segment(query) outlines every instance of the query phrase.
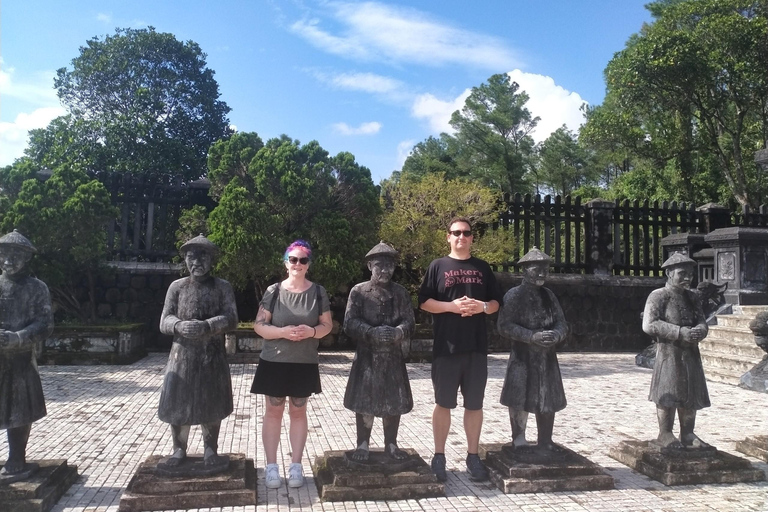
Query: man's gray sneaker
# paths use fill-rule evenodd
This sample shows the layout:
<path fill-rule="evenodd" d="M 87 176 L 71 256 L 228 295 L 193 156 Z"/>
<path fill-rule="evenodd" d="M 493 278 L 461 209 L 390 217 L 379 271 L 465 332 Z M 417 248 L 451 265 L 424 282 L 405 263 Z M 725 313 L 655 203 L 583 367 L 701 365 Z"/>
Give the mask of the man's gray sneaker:
<path fill-rule="evenodd" d="M 440 453 L 434 455 L 431 462 L 431 469 L 434 474 L 439 482 L 444 482 L 447 480 L 446 465 L 446 459 L 444 454 Z"/>
<path fill-rule="evenodd" d="M 471 481 L 483 481 L 488 480 L 489 476 L 487 469 L 477 454 L 468 454 L 466 459 L 467 469 Z"/>

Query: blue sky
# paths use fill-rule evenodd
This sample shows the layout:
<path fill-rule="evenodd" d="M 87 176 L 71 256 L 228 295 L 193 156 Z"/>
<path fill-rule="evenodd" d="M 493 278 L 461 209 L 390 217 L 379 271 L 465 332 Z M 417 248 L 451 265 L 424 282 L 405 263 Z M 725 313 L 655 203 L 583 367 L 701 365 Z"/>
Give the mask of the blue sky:
<path fill-rule="evenodd" d="M 414 144 L 448 129 L 450 112 L 460 108 L 469 91 L 495 73 L 509 73 L 531 97 L 527 107 L 542 119 L 533 138 L 541 140 L 564 123 L 575 131 L 582 120 L 578 107 L 584 102 L 599 104 L 604 96 L 603 70 L 610 59 L 650 17 L 643 5 L 650 0 L 469 0 L 363 2 L 310 0 L 129 1 L 55 0 L 3 0 L 0 6 L 0 165 L 7 165 L 23 153 L 27 130 L 44 126 L 63 111 L 52 87 L 55 70 L 68 65 L 89 38 L 113 34 L 116 27 L 144 28 L 148 26 L 200 44 L 220 86 L 221 97 L 232 109 L 229 120 L 239 131 L 255 131 L 265 140 L 284 133 L 305 143 L 315 139 L 332 154 L 347 150 L 371 171 L 375 183 L 397 171 Z"/>

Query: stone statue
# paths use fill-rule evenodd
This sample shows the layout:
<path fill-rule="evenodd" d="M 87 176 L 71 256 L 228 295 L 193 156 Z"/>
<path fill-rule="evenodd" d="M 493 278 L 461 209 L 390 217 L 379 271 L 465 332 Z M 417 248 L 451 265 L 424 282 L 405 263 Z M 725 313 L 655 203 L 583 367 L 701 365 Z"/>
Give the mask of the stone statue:
<path fill-rule="evenodd" d="M 528 446 L 525 436 L 528 414 L 535 412 L 538 430 L 538 448 L 556 452 L 562 450 L 552 441 L 555 413 L 566 407 L 566 400 L 555 347 L 566 339 L 568 328 L 559 301 L 551 291 L 543 286 L 549 273 L 550 257 L 535 247 L 517 262 L 522 268 L 523 280 L 522 284 L 509 290 L 505 295 L 498 320 L 498 333 L 512 341 L 511 351 L 501 397 L 501 403 L 508 407 L 514 447 Z"/>
<path fill-rule="evenodd" d="M 696 411 L 710 404 L 698 343 L 706 337 L 708 328 L 700 300 L 690 288 L 696 266 L 695 261 L 680 253 L 675 253 L 661 265 L 666 272 L 667 280 L 665 287 L 654 291 L 648 296 L 643 315 L 642 329 L 656 340 L 657 352 L 651 383 L 649 399 L 657 404 L 657 413 L 659 425 L 659 434 L 656 442 L 664 447 L 709 447 L 694 434 Z M 681 434 L 679 441 L 672 432 L 676 410 L 679 417 Z"/>
<path fill-rule="evenodd" d="M 160 322 L 160 332 L 174 336 L 173 342 L 165 373 L 158 411 L 159 419 L 171 425 L 173 440 L 173 452 L 165 464 L 171 467 L 177 466 L 185 460 L 190 426 L 200 424 L 203 433 L 205 467 L 216 467 L 229 462 L 218 455 L 218 440 L 221 421 L 233 411 L 233 402 L 230 373 L 225 351 L 225 333 L 236 328 L 238 320 L 234 291 L 227 281 L 213 277 L 210 272 L 219 248 L 201 234 L 185 243 L 180 248 L 190 275 L 173 282 L 168 289 Z"/>
<path fill-rule="evenodd" d="M 397 447 L 397 438 L 401 415 L 412 411 L 413 401 L 404 359 L 409 350 L 410 338 L 415 328 L 414 312 L 410 297 L 404 287 L 391 281 L 398 252 L 382 241 L 366 254 L 368 267 L 372 273 L 370 281 L 357 284 L 350 292 L 344 322 L 344 331 L 356 341 L 357 347 L 345 393 L 344 406 L 356 413 L 357 447 L 352 456 L 353 460 L 366 461 L 369 455 L 369 443 L 374 417 L 383 417 L 385 453 L 393 459 L 404 460 L 409 455 Z"/>
<path fill-rule="evenodd" d="M 15 229 L 13 232 L 0 237 L 0 309 L 0 429 L 7 429 L 9 456 L 0 476 L 13 478 L 14 474 L 23 480 L 33 472 L 37 467 L 26 463 L 26 449 L 31 429 L 31 424 L 47 414 L 41 381 L 36 366 L 36 350 L 38 343 L 42 342 L 51 334 L 54 325 L 49 290 L 43 282 L 29 275 L 25 267 L 37 249 L 27 239 Z"/>

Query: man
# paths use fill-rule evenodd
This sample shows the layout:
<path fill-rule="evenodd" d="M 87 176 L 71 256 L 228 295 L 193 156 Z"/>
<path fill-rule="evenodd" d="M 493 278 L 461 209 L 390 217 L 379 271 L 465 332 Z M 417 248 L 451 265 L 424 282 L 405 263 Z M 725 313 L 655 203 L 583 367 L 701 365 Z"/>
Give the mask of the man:
<path fill-rule="evenodd" d="M 508 407 L 514 447 L 519 447 L 528 445 L 525 437 L 528 414 L 535 413 L 538 432 L 537 448 L 556 452 L 561 450 L 552 440 L 555 413 L 565 408 L 566 402 L 563 385 L 556 354 L 556 346 L 565 340 L 568 329 L 559 301 L 551 291 L 543 286 L 549 273 L 550 257 L 535 247 L 517 262 L 522 267 L 523 283 L 509 290 L 504 297 L 498 321 L 498 330 L 501 335 L 512 340 L 510 356 L 500 402 Z"/>
<path fill-rule="evenodd" d="M 382 241 L 366 254 L 367 265 L 371 273 L 370 281 L 357 284 L 350 292 L 344 320 L 344 330 L 356 343 L 356 352 L 347 385 L 344 400 L 345 408 L 356 412 L 357 438 L 357 447 L 352 456 L 354 460 L 363 461 L 368 459 L 370 438 L 374 417 L 381 417 L 383 422 L 385 454 L 393 460 L 405 460 L 409 455 L 398 447 L 397 439 L 401 415 L 410 412 L 413 407 L 413 400 L 404 359 L 409 350 L 409 341 L 415 327 L 414 311 L 409 294 L 404 287 L 391 281 L 398 252 Z"/>
<path fill-rule="evenodd" d="M 485 315 L 497 312 L 502 298 L 494 275 L 488 263 L 470 255 L 473 238 L 471 225 L 468 219 L 461 217 L 450 220 L 447 237 L 451 252 L 448 256 L 434 260 L 428 268 L 420 289 L 418 301 L 421 309 L 434 315 L 434 335 L 432 377 L 436 403 L 433 415 L 433 430 L 435 454 L 432 460 L 432 469 L 439 481 L 447 480 L 445 446 L 451 422 L 451 410 L 457 406 L 457 393 L 460 388 L 464 402 L 464 427 L 467 440 L 467 469 L 472 480 L 480 481 L 488 479 L 488 472 L 477 454 L 483 418 L 482 408 L 487 377 L 487 333 Z"/>
<path fill-rule="evenodd" d="M 43 282 L 29 275 L 26 266 L 36 250 L 27 238 L 15 231 L 0 238 L 0 268 L 2 272 L 0 279 L 0 429 L 7 429 L 9 449 L 8 459 L 1 472 L 6 481 L 27 478 L 38 466 L 26 463 L 26 449 L 32 424 L 47 414 L 41 381 L 37 369 L 35 355 L 37 344 L 43 341 L 51 334 L 54 325 L 49 290 Z"/>
<path fill-rule="evenodd" d="M 700 300 L 690 288 L 696 266 L 695 261 L 680 253 L 675 253 L 662 264 L 668 279 L 665 287 L 651 292 L 645 306 L 642 325 L 644 332 L 653 337 L 657 343 L 657 353 L 651 383 L 649 399 L 657 404 L 657 417 L 659 425 L 659 434 L 656 442 L 664 447 L 677 448 L 688 447 L 705 448 L 709 446 L 694 434 L 696 410 L 711 406 L 698 344 L 708 334 L 708 328 Z M 680 421 L 680 440 L 676 438 L 672 432 L 676 410 Z"/>
<path fill-rule="evenodd" d="M 216 468 L 228 465 L 227 459 L 218 456 L 218 440 L 221 421 L 233 411 L 233 402 L 230 373 L 224 346 L 224 333 L 235 329 L 238 322 L 234 291 L 227 281 L 209 275 L 219 248 L 201 234 L 182 245 L 180 249 L 191 276 L 174 281 L 168 289 L 160 322 L 160 332 L 175 336 L 166 368 L 158 412 L 159 419 L 171 425 L 174 451 L 165 464 L 172 467 L 181 465 L 187 457 L 187 442 L 191 425 L 200 425 L 203 432 L 205 465 Z"/>

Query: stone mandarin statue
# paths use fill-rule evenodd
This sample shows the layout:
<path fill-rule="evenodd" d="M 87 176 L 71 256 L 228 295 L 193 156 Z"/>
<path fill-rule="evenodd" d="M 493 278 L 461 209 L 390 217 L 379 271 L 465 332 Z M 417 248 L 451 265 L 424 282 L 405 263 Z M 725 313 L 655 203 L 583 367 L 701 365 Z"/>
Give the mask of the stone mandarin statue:
<path fill-rule="evenodd" d="M 385 453 L 394 460 L 405 460 L 409 455 L 398 448 L 397 439 L 401 415 L 410 412 L 414 406 L 405 361 L 409 348 L 410 338 L 415 328 L 414 312 L 410 297 L 404 287 L 391 281 L 398 253 L 390 246 L 381 242 L 365 255 L 368 266 L 372 273 L 370 281 L 357 284 L 350 292 L 344 322 L 344 331 L 356 341 L 357 348 L 346 389 L 343 405 L 356 413 L 357 437 L 357 447 L 352 456 L 354 460 L 363 461 L 369 458 L 369 443 L 374 417 L 381 417 L 383 421 Z"/>
<path fill-rule="evenodd" d="M 32 423 L 47 415 L 42 386 L 36 363 L 36 346 L 50 335 L 54 327 L 49 290 L 44 283 L 28 274 L 26 266 L 36 250 L 27 238 L 15 230 L 13 232 L 0 237 L 0 308 L 0 429 L 6 429 L 9 447 L 8 459 L 2 470 L 2 476 L 30 474 L 35 469 L 26 463 L 26 450 Z"/>
<path fill-rule="evenodd" d="M 528 414 L 535 413 L 538 429 L 538 447 L 552 451 L 561 451 L 552 440 L 555 414 L 567 406 L 555 347 L 566 339 L 568 328 L 559 301 L 551 291 L 543 286 L 548 275 L 551 258 L 535 247 L 517 262 L 522 268 L 523 280 L 522 284 L 509 290 L 505 295 L 498 319 L 498 333 L 512 341 L 511 351 L 501 397 L 501 403 L 508 407 L 514 446 L 519 447 L 528 445 L 525 437 Z"/>
<path fill-rule="evenodd" d="M 659 428 L 657 443 L 664 447 L 709 447 L 694 434 L 696 410 L 711 406 L 698 345 L 707 336 L 708 330 L 700 299 L 690 288 L 696 266 L 695 261 L 680 253 L 675 253 L 662 264 L 667 276 L 667 283 L 664 288 L 653 291 L 649 296 L 645 306 L 642 325 L 644 332 L 653 337 L 657 343 L 657 353 L 651 383 L 649 399 L 657 404 L 657 413 Z M 672 432 L 676 410 L 680 421 L 680 440 L 676 438 Z"/>
<path fill-rule="evenodd" d="M 182 245 L 181 250 L 190 276 L 172 282 L 168 290 L 160 322 L 160 332 L 174 336 L 173 342 L 165 373 L 158 411 L 159 419 L 171 425 L 173 440 L 173 452 L 165 464 L 178 467 L 186 457 L 190 425 L 200 425 L 203 433 L 205 466 L 218 466 L 226 462 L 218 454 L 218 440 L 221 421 L 233 411 L 233 402 L 230 373 L 225 351 L 225 333 L 236 328 L 238 320 L 234 292 L 228 281 L 212 277 L 210 272 L 219 248 L 201 234 Z"/>

